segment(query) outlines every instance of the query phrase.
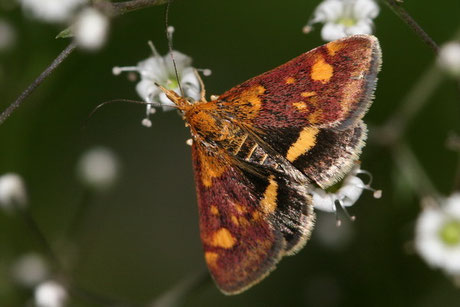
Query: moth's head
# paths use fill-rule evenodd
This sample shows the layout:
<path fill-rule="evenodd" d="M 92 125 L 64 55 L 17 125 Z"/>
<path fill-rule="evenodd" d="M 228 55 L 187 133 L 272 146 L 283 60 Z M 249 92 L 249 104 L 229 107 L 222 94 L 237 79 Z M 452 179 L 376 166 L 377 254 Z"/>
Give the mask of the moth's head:
<path fill-rule="evenodd" d="M 185 113 L 195 102 L 196 101 L 192 98 L 188 97 L 184 97 L 178 94 L 174 91 L 166 88 L 156 83 L 155 83 L 158 87 L 181 111 Z"/>

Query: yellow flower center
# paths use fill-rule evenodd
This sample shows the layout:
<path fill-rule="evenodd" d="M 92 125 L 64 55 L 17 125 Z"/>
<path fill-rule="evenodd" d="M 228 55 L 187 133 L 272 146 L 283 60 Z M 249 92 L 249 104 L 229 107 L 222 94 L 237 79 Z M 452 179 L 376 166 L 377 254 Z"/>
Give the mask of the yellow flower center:
<path fill-rule="evenodd" d="M 347 17 L 343 17 L 336 20 L 336 23 L 341 24 L 342 24 L 347 27 L 355 26 L 354 25 L 358 22 L 355 19 Z"/>
<path fill-rule="evenodd" d="M 175 77 L 176 76 L 169 78 L 167 81 L 166 88 L 170 90 L 174 90 L 174 89 L 178 88 L 178 83 Z"/>
<path fill-rule="evenodd" d="M 453 220 L 449 222 L 448 222 L 443 225 L 439 231 L 439 235 L 441 238 L 444 244 L 451 246 L 452 246 L 460 244 L 460 220 Z"/>

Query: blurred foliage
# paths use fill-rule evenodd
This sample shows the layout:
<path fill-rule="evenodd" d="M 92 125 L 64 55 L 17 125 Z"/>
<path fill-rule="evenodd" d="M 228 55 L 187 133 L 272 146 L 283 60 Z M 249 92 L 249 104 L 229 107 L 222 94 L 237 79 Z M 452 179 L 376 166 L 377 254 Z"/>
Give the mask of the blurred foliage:
<path fill-rule="evenodd" d="M 109 43 L 98 53 L 75 52 L 0 128 L 0 173 L 16 172 L 24 176 L 28 189 L 31 213 L 60 256 L 71 265 L 74 279 L 83 287 L 110 297 L 141 304 L 149 302 L 190 276 L 205 269 L 198 231 L 196 200 L 189 146 L 184 145 L 189 133 L 175 112 L 157 112 L 153 118 L 153 127 L 148 129 L 139 125 L 145 111 L 141 105 L 111 104 L 88 116 L 99 103 L 117 98 L 137 99 L 133 83 L 124 76 L 112 76 L 111 71 L 115 65 L 132 65 L 149 56 L 148 40 L 152 40 L 163 54 L 168 50 L 164 29 L 164 7 L 156 7 L 128 14 L 112 21 Z M 414 222 L 420 210 L 419 201 L 401 177 L 401 170 L 395 169 L 389 150 L 369 142 L 361 158 L 362 166 L 374 174 L 374 187 L 383 189 L 383 199 L 375 200 L 369 192 L 351 209 L 358 219 L 353 223 L 350 242 L 337 248 L 324 245 L 316 234 L 298 255 L 284 259 L 270 277 L 243 294 L 232 297 L 223 296 L 211 282 L 195 291 L 185 300 L 188 306 L 459 306 L 460 292 L 440 271 L 430 269 L 411 249 Z M 213 75 L 205 78 L 208 95 L 218 94 L 251 77 L 261 73 L 321 44 L 318 29 L 307 36 L 300 31 L 319 1 L 294 0 L 284 1 L 222 1 L 197 0 L 175 2 L 170 9 L 170 24 L 175 26 L 174 48 L 193 57 L 195 66 L 212 69 Z M 374 103 L 365 120 L 372 128 L 382 124 L 394 113 L 404 96 L 434 60 L 434 54 L 382 3 L 380 16 L 376 20 L 376 32 L 383 49 L 383 66 Z M 446 78 L 408 128 L 406 138 L 437 188 L 444 195 L 451 193 L 458 156 L 444 146 L 449 132 L 460 132 L 460 104 L 454 81 Z M 0 54 L 0 110 L 5 109 L 69 42 L 64 39 L 53 39 L 65 26 L 48 25 L 28 18 L 10 1 L 0 0 L 0 17 L 10 22 L 17 31 L 17 43 L 14 49 Z M 41 251 L 39 243 L 19 217 L 0 213 L 0 306 L 24 306 L 30 299 L 30 293 L 13 285 L 8 277 L 10 265 L 21 255 L 30 251 Z M 75 176 L 76 163 L 81 153 L 97 144 L 115 150 L 122 164 L 122 175 L 114 190 L 88 197 Z M 450 40 L 459 27 L 460 2 L 456 0 L 406 1 L 404 6 L 429 34 L 439 43 Z M 83 201 L 88 207 L 77 233 L 70 239 L 66 234 L 78 207 Z M 335 223 L 321 213 L 317 223 Z M 92 306 L 77 300 L 75 306 Z"/>

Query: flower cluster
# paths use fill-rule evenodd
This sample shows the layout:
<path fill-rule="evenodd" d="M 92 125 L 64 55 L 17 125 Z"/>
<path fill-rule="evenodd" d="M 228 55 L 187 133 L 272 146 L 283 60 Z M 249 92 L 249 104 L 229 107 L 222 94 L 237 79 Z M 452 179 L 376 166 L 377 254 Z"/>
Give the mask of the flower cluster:
<path fill-rule="evenodd" d="M 97 9 L 91 6 L 88 0 L 20 0 L 25 13 L 38 20 L 53 23 L 70 24 L 70 36 L 74 36 L 75 41 L 79 47 L 89 50 L 95 50 L 100 48 L 105 42 L 108 30 L 109 22 L 107 16 Z"/>
<path fill-rule="evenodd" d="M 374 0 L 324 0 L 316 9 L 311 20 L 309 22 L 303 29 L 304 33 L 309 33 L 311 30 L 313 25 L 317 23 L 323 23 L 324 25 L 321 31 L 322 38 L 326 41 L 331 41 L 355 34 L 371 34 L 373 31 L 373 19 L 377 17 L 379 13 L 379 7 Z"/>
<path fill-rule="evenodd" d="M 417 220 L 415 238 L 415 246 L 417 251 L 430 266 L 442 269 L 446 273 L 460 278 L 460 193 L 455 193 L 438 206 L 428 206 L 422 211 Z"/>

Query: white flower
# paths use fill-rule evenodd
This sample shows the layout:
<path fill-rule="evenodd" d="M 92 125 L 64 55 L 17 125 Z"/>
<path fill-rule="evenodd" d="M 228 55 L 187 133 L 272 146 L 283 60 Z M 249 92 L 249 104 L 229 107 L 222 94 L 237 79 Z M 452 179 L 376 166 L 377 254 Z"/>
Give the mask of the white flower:
<path fill-rule="evenodd" d="M 19 0 L 21 3 L 25 11 L 30 14 L 34 17 L 41 20 L 49 22 L 66 22 L 73 16 L 75 9 L 84 4 L 87 3 L 87 0 Z"/>
<path fill-rule="evenodd" d="M 27 201 L 26 192 L 25 186 L 22 179 L 19 175 L 12 173 L 7 173 L 7 174 L 0 176 L 0 206 L 6 209 L 10 209 L 14 205 L 25 206 Z"/>
<path fill-rule="evenodd" d="M 66 302 L 68 297 L 65 288 L 58 283 L 54 281 L 47 281 L 42 283 L 35 288 L 34 296 L 35 304 L 39 307 L 63 307 Z"/>
<path fill-rule="evenodd" d="M 11 272 L 14 279 L 20 284 L 27 287 L 33 287 L 46 279 L 49 273 L 47 264 L 44 260 L 39 254 L 33 253 L 29 253 L 19 258 L 14 264 Z"/>
<path fill-rule="evenodd" d="M 101 189 L 106 189 L 112 186 L 118 178 L 119 170 L 119 164 L 117 158 L 113 152 L 105 148 L 97 147 L 85 152 L 80 159 L 77 168 L 78 174 L 82 182 L 90 188 Z"/>
<path fill-rule="evenodd" d="M 429 265 L 435 268 L 439 268 L 452 275 L 460 276 L 460 193 L 455 193 L 444 201 L 439 207 L 427 207 L 422 211 L 417 220 L 415 238 L 415 245 L 416 249 L 421 256 Z"/>
<path fill-rule="evenodd" d="M 201 89 L 200 81 L 195 72 L 196 68 L 192 67 L 192 59 L 188 56 L 178 51 L 168 52 L 165 56 L 161 56 L 157 51 L 151 42 L 149 42 L 153 55 L 145 60 L 140 62 L 135 67 L 113 67 L 113 74 L 118 75 L 124 71 L 133 71 L 139 73 L 141 79 L 135 88 L 138 94 L 148 105 L 147 114 L 147 118 L 143 120 L 143 125 L 150 126 L 151 122 L 148 118 L 149 114 L 154 113 L 154 109 L 150 109 L 151 105 L 158 106 L 162 106 L 164 111 L 172 110 L 174 105 L 159 88 L 155 83 L 161 85 L 170 90 L 172 90 L 181 95 L 181 87 L 184 92 L 183 95 L 199 101 Z M 180 87 L 177 79 L 172 58 L 174 59 L 179 77 L 180 81 Z M 202 70 L 204 75 L 210 75 L 212 72 L 208 69 Z M 174 30 L 171 26 L 168 30 L 171 34 Z"/>
<path fill-rule="evenodd" d="M 371 34 L 373 31 L 373 19 L 377 17 L 379 13 L 379 7 L 374 0 L 324 0 L 316 9 L 311 20 L 304 28 L 304 32 L 307 33 L 312 29 L 312 25 L 316 23 L 324 23 L 321 33 L 323 40 L 327 41 L 331 41 L 355 34 Z"/>
<path fill-rule="evenodd" d="M 73 31 L 75 38 L 76 43 L 81 47 L 85 49 L 93 50 L 98 49 L 105 43 L 108 30 L 109 26 L 109 22 L 108 18 L 97 9 L 90 8 L 86 8 L 77 15 L 76 21 L 73 27 Z"/>
<path fill-rule="evenodd" d="M 337 206 L 342 207 L 347 214 L 345 207 L 350 207 L 358 200 L 362 193 L 363 189 L 374 191 L 374 198 L 380 198 L 382 193 L 380 190 L 375 190 L 369 186 L 371 182 L 364 184 L 362 180 L 356 175 L 361 174 L 366 174 L 372 179 L 371 175 L 366 171 L 361 170 L 359 167 L 354 167 L 339 185 L 341 186 L 336 191 L 332 192 L 328 190 L 324 190 L 319 188 L 315 188 L 312 193 L 313 197 L 313 204 L 315 209 L 327 212 L 337 212 Z M 339 226 L 341 220 L 337 220 Z M 336 185 L 331 188 L 334 189 Z"/>
<path fill-rule="evenodd" d="M 16 38 L 16 34 L 14 29 L 9 23 L 2 19 L 0 19 L 0 51 L 9 49 L 10 48 L 14 45 Z"/>
<path fill-rule="evenodd" d="M 441 47 L 438 58 L 438 65 L 447 72 L 455 76 L 460 77 L 460 42 L 456 42 L 452 41 L 445 44 Z"/>

